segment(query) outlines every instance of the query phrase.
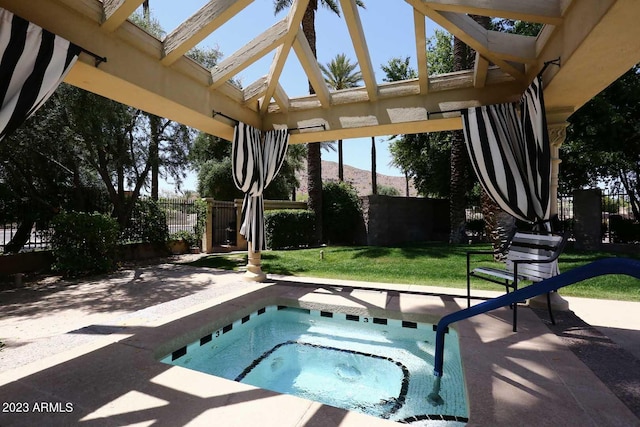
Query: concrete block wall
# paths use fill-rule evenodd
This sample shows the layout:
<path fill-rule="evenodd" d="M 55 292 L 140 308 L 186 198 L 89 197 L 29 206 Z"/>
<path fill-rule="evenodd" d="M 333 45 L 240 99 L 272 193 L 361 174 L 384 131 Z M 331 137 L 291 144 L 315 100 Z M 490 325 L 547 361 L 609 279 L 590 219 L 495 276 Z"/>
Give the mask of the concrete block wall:
<path fill-rule="evenodd" d="M 421 198 L 412 198 L 376 195 L 370 195 L 362 198 L 363 216 L 366 232 L 365 240 L 366 245 L 381 246 L 396 245 L 405 243 L 425 241 L 447 241 L 449 232 L 449 204 L 448 200 Z"/>

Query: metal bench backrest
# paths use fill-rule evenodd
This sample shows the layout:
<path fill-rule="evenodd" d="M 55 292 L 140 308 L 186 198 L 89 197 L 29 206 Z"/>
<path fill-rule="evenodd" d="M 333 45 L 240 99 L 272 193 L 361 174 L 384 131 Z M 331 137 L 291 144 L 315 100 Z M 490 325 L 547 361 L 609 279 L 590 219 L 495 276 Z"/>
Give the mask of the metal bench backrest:
<path fill-rule="evenodd" d="M 566 236 L 555 234 L 544 234 L 517 232 L 514 236 L 509 247 L 506 263 L 506 269 L 513 272 L 514 268 L 513 260 L 545 261 L 538 263 L 518 263 L 518 275 L 523 276 L 527 279 L 536 282 L 543 280 L 558 274 L 557 259 L 564 246 L 566 240 Z"/>

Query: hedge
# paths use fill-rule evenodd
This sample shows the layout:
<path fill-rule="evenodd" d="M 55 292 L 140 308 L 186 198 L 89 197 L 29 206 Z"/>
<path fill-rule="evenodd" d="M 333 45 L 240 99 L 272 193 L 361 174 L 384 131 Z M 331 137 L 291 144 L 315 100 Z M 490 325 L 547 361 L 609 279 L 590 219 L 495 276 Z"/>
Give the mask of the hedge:
<path fill-rule="evenodd" d="M 268 248 L 272 249 L 295 248 L 309 246 L 313 241 L 315 233 L 315 216 L 313 212 L 308 210 L 271 210 L 265 212 L 265 224 L 266 244 Z"/>
<path fill-rule="evenodd" d="M 116 267 L 116 250 L 120 230 L 117 221 L 107 215 L 97 213 L 67 212 L 61 212 L 54 217 L 52 221 L 53 234 L 51 242 L 52 250 L 55 259 L 52 268 L 56 271 L 62 272 L 65 276 L 75 276 L 92 273 L 99 273 L 113 271 Z"/>

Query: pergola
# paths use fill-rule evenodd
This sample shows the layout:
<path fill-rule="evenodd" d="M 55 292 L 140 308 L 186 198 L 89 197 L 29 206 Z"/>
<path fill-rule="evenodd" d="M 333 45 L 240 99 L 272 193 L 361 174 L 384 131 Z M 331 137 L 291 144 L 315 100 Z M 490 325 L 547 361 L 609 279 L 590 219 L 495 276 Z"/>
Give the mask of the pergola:
<path fill-rule="evenodd" d="M 211 113 L 217 111 L 266 131 L 282 125 L 293 128 L 324 124 L 326 129 L 314 128 L 291 134 L 291 144 L 370 136 L 460 129 L 460 117 L 427 114 L 440 111 L 516 100 L 546 62 L 560 57 L 562 67 L 552 67 L 544 73 L 546 107 L 551 123 L 558 124 L 640 60 L 639 28 L 640 6 L 635 0 L 431 0 L 412 0 L 389 2 L 389 7 L 413 7 L 414 21 L 403 31 L 414 31 L 419 78 L 400 82 L 382 83 L 375 79 L 359 11 L 354 0 L 341 0 L 340 4 L 363 77 L 364 87 L 330 92 L 299 25 L 309 0 L 295 0 L 288 14 L 212 70 L 208 70 L 183 55 L 246 7 L 251 7 L 252 0 L 210 0 L 160 41 L 126 19 L 144 0 L 0 0 L 0 6 L 109 60 L 97 66 L 92 57 L 84 54 L 65 79 L 68 83 L 226 139 L 232 139 L 233 123 Z M 477 51 L 477 61 L 474 70 L 430 76 L 425 55 L 425 27 L 436 22 Z M 468 14 L 510 18 L 546 24 L 537 37 L 499 33 L 481 28 Z M 293 97 L 285 93 L 279 81 L 284 63 L 293 49 L 317 94 Z M 229 83 L 230 79 L 259 59 L 270 53 L 273 57 L 271 66 L 261 78 L 241 89 Z"/>
<path fill-rule="evenodd" d="M 0 0 L 0 6 L 108 60 L 98 64 L 93 56 L 83 53 L 66 78 L 66 82 L 87 90 L 228 140 L 232 140 L 235 123 L 229 117 L 264 131 L 282 127 L 303 129 L 291 133 L 289 143 L 303 143 L 371 136 L 453 130 L 462 128 L 460 115 L 450 110 L 515 101 L 548 61 L 559 59 L 560 67 L 549 67 L 543 74 L 546 111 L 552 149 L 552 213 L 558 212 L 555 206 L 559 160 L 558 149 L 564 139 L 567 118 L 581 106 L 640 61 L 640 3 L 636 0 L 422 0 L 388 1 L 388 8 L 412 8 L 414 21 L 398 31 L 413 31 L 419 78 L 391 83 L 376 81 L 360 13 L 354 0 L 340 0 L 340 5 L 363 78 L 364 87 L 334 91 L 329 90 L 300 25 L 310 0 L 294 0 L 286 16 L 273 18 L 276 22 L 210 71 L 184 54 L 252 4 L 252 0 L 202 0 L 202 8 L 159 40 L 127 20 L 144 0 Z M 475 69 L 441 75 L 430 74 L 425 56 L 427 27 L 435 22 L 476 50 Z M 470 14 L 514 19 L 545 24 L 536 37 L 501 33 L 484 29 L 471 18 Z M 286 93 L 280 81 L 283 68 L 292 50 L 315 91 L 314 95 L 292 96 Z M 265 75 L 241 89 L 230 83 L 231 79 L 267 54 L 272 56 L 271 64 Z"/>

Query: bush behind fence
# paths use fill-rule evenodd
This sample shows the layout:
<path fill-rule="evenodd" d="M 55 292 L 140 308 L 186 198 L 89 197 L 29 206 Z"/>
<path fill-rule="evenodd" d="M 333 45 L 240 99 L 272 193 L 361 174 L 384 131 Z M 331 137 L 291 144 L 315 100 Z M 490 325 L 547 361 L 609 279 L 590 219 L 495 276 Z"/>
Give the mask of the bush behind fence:
<path fill-rule="evenodd" d="M 141 242 L 162 239 L 166 240 L 167 236 L 163 230 L 165 224 L 168 237 L 188 235 L 196 243 L 205 231 L 206 219 L 206 201 L 199 199 L 166 198 L 157 200 L 158 211 L 151 215 L 150 208 L 142 203 L 142 208 L 137 206 L 132 216 L 134 220 L 128 228 L 128 232 L 121 239 L 131 242 Z M 614 192 L 602 191 L 602 241 L 614 243 L 631 243 L 640 241 L 640 228 L 639 219 L 634 217 L 628 195 L 623 192 Z M 23 251 L 49 249 L 51 244 L 52 230 L 49 224 L 37 222 L 33 227 L 28 240 L 24 246 Z M 564 229 L 573 230 L 574 214 L 573 195 L 558 195 L 558 215 Z M 470 206 L 466 211 L 468 228 L 472 233 L 481 234 L 483 227 L 483 216 L 479 206 Z M 5 252 L 5 248 L 17 231 L 18 225 L 16 221 L 0 224 L 0 252 Z M 152 228 L 148 219 L 142 220 L 145 211 L 148 216 L 160 217 L 162 212 L 164 225 L 159 225 L 158 220 Z M 226 221 L 223 228 L 229 227 Z"/>
<path fill-rule="evenodd" d="M 188 233 L 190 238 L 197 242 L 204 232 L 206 224 L 206 202 L 199 199 L 183 199 L 179 198 L 161 199 L 154 203 L 148 198 L 142 198 L 136 204 L 132 213 L 130 224 L 121 232 L 120 243 L 145 242 L 163 242 L 177 234 L 184 235 Z M 33 227 L 28 240 L 21 251 L 50 249 L 53 230 L 49 224 L 37 222 Z M 6 245 L 10 242 L 19 227 L 16 220 L 5 224 L 0 224 L 0 252 L 4 253 Z"/>

